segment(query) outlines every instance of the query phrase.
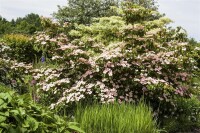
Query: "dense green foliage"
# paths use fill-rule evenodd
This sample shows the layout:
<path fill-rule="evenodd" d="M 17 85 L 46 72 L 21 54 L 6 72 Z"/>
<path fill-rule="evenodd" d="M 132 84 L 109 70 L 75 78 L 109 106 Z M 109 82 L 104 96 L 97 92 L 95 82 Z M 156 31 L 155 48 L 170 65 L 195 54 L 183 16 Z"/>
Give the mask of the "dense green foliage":
<path fill-rule="evenodd" d="M 11 23 L 4 18 L 0 16 L 0 35 L 7 33 L 9 33 L 7 32 L 12 30 L 11 25 L 12 27 Z"/>
<path fill-rule="evenodd" d="M 99 17 L 107 16 L 111 16 L 117 14 L 109 7 L 112 6 L 117 6 L 118 4 L 118 0 L 68 0 L 68 2 L 67 6 L 62 7 L 58 6 L 58 8 L 59 8 L 57 13 L 54 13 L 55 18 L 62 22 L 69 22 L 81 24 L 90 24 L 92 20 L 92 18 Z"/>
<path fill-rule="evenodd" d="M 168 118 L 165 118 L 164 121 L 163 125 L 166 130 L 170 132 L 182 132 L 186 131 L 191 130 L 191 127 L 193 127 L 193 131 L 199 127 L 200 125 L 200 114 L 199 116 L 200 110 L 200 102 L 198 98 L 196 97 L 192 97 L 191 99 L 187 99 L 183 98 L 177 99 L 178 106 L 176 107 L 180 109 L 173 113 L 178 115 L 176 116 L 172 116 Z"/>
<path fill-rule="evenodd" d="M 30 34 L 28 35 L 32 34 L 37 31 L 42 31 L 43 29 L 39 15 L 32 13 L 30 14 L 29 14 L 22 18 L 20 17 L 15 20 L 13 19 L 10 21 L 9 21 L 4 18 L 0 16 L 0 36 L 4 34 L 16 33 L 25 34 Z"/>
<path fill-rule="evenodd" d="M 140 102 L 137 106 L 133 104 L 121 104 L 117 103 L 111 104 L 105 104 L 101 105 L 97 104 L 84 107 L 79 107 L 76 113 L 75 117 L 76 121 L 80 123 L 81 128 L 82 128 L 88 133 L 158 133 L 159 131 L 157 128 L 155 119 L 153 121 L 151 109 L 144 104 L 144 103 Z"/>
<path fill-rule="evenodd" d="M 20 96 L 13 91 L 12 91 L 8 88 L 3 87 L 5 86 L 0 85 L 0 132 L 3 133 L 11 133 L 15 132 L 22 133 L 26 133 L 35 132 L 40 133 L 44 132 L 59 133 L 69 133 L 73 131 L 83 132 L 75 125 L 77 124 L 72 122 L 68 124 L 67 120 L 56 115 L 52 112 L 48 110 L 48 109 L 34 103 L 28 95 L 22 95 Z"/>
<path fill-rule="evenodd" d="M 15 27 L 14 32 L 16 33 L 31 34 L 32 34 L 37 31 L 41 31 L 43 28 L 41 22 L 41 17 L 40 19 L 39 15 L 31 13 L 32 14 L 29 14 L 22 18 L 17 18 L 14 24 Z"/>
<path fill-rule="evenodd" d="M 35 57 L 39 54 L 35 49 L 34 51 L 33 44 L 32 42 L 31 42 L 29 37 L 25 35 L 19 34 L 7 34 L 2 37 L 3 40 L 6 45 L 5 46 L 10 48 L 6 50 L 8 51 L 6 51 L 8 56 L 12 59 L 16 59 L 17 61 L 30 63 L 34 61 Z"/>
<path fill-rule="evenodd" d="M 67 6 L 63 6 L 63 7 L 58 6 L 58 11 L 54 13 L 54 17 L 63 23 L 66 22 L 82 24 L 91 24 L 92 20 L 95 18 L 103 17 L 116 16 L 120 15 L 118 11 L 117 13 L 116 7 L 121 7 L 126 0 L 68 0 Z M 157 6 L 155 1 L 153 0 L 127 0 L 131 3 L 133 3 L 144 7 L 149 9 L 156 10 L 157 10 Z"/>
<path fill-rule="evenodd" d="M 128 1 L 133 3 L 144 7 L 148 9 L 158 10 L 156 9 L 159 7 L 157 7 L 156 3 L 157 5 L 156 1 L 157 3 L 157 0 L 128 0 Z"/>

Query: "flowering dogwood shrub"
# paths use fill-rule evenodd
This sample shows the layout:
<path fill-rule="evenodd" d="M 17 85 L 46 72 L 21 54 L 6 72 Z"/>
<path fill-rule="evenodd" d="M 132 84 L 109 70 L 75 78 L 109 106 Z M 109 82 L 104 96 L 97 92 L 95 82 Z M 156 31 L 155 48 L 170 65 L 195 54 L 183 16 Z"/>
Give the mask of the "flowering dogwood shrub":
<path fill-rule="evenodd" d="M 52 108 L 69 106 L 80 101 L 94 100 L 103 103 L 124 102 L 138 102 L 142 96 L 150 103 L 158 115 L 166 116 L 171 115 L 175 115 L 177 108 L 176 97 L 190 98 L 195 92 L 192 79 L 196 75 L 192 74 L 200 69 L 196 67 L 197 61 L 193 58 L 200 48 L 195 48 L 189 44 L 186 34 L 182 28 L 172 29 L 165 26 L 171 21 L 156 12 L 131 4 L 123 6 L 121 16 L 105 17 L 97 19 L 90 26 L 80 25 L 76 25 L 75 29 L 70 31 L 68 36 L 59 32 L 57 34 L 52 30 L 37 33 L 32 38 L 35 50 L 43 52 L 43 58 L 52 63 L 54 67 L 42 65 L 42 67 L 36 68 L 30 65 L 30 67 L 20 63 L 12 65 L 11 69 L 15 70 L 23 75 L 32 75 L 32 83 L 37 91 L 37 101 L 44 102 Z M 53 29 L 58 29 L 53 22 Z M 58 24 L 57 27 L 62 26 Z"/>

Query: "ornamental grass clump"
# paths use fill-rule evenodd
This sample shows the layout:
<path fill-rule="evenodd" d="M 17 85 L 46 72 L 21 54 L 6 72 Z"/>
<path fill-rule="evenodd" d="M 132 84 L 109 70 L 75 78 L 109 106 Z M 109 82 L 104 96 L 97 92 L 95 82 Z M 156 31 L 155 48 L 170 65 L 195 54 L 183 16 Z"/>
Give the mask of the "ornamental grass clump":
<path fill-rule="evenodd" d="M 120 104 L 116 103 L 112 104 L 105 104 L 101 105 L 99 104 L 95 104 L 91 106 L 81 107 L 79 106 L 76 112 L 76 113 L 75 117 L 76 121 L 80 123 L 80 127 L 85 130 L 86 133 L 158 133 L 159 131 L 157 127 L 156 122 L 153 118 L 151 110 L 148 106 L 141 102 L 137 105 L 131 104 L 126 104 L 124 103 Z"/>

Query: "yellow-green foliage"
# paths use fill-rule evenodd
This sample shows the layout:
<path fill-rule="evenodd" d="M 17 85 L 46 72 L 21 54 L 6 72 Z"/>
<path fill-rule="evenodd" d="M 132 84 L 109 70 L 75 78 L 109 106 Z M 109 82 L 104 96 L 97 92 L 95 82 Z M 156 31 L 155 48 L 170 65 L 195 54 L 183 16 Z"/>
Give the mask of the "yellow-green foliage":
<path fill-rule="evenodd" d="M 28 42 L 29 41 L 29 37 L 25 35 L 21 34 L 7 34 L 3 36 L 3 39 L 8 42 L 12 43 L 16 42 L 14 43 L 17 43 L 17 45 L 23 44 Z"/>
<path fill-rule="evenodd" d="M 85 42 L 92 40 L 96 42 L 96 43 L 100 43 L 100 42 L 105 44 L 109 44 L 111 42 L 120 41 L 118 36 L 120 32 L 125 25 L 125 21 L 123 21 L 122 17 L 117 16 L 113 16 L 111 17 L 104 17 L 96 19 L 94 19 L 94 23 L 93 23 L 89 26 L 82 25 L 78 25 L 76 26 L 76 30 L 72 30 L 70 33 L 71 36 L 74 37 L 81 37 L 81 39 L 84 43 Z"/>
<path fill-rule="evenodd" d="M 4 35 L 2 38 L 6 45 L 10 47 L 10 48 L 7 52 L 10 58 L 15 59 L 22 62 L 23 61 L 28 62 L 32 62 L 34 58 L 34 54 L 36 54 L 36 51 L 33 49 L 33 45 L 28 36 L 20 34 L 6 34 L 8 35 Z"/>

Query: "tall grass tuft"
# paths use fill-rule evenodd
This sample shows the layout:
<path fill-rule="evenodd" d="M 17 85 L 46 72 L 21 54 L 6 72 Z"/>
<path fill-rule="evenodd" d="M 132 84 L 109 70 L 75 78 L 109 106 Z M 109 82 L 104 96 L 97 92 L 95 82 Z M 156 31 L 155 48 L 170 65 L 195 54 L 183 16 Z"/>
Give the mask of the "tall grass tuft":
<path fill-rule="evenodd" d="M 151 109 L 146 105 L 142 102 L 141 101 L 138 105 L 130 104 L 124 104 L 126 103 L 120 104 L 117 103 L 113 104 L 102 104 L 104 105 L 96 104 L 89 106 L 87 106 L 84 108 L 80 106 L 78 108 L 75 115 L 75 118 L 78 123 L 80 123 L 80 127 L 85 130 L 86 133 L 158 133 L 159 131 L 156 124 L 156 121 L 153 119 Z"/>

